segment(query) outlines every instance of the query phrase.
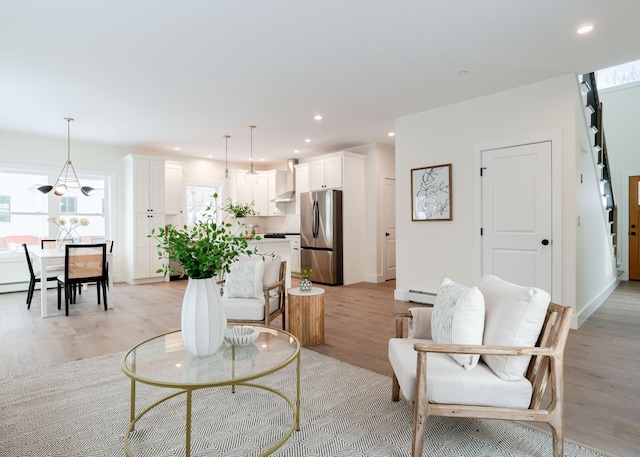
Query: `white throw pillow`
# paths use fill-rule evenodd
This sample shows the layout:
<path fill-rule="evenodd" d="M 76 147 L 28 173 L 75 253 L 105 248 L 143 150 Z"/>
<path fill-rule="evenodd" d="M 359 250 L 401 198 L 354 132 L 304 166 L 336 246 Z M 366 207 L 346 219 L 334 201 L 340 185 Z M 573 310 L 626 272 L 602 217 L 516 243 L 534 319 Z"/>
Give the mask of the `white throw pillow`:
<path fill-rule="evenodd" d="M 507 282 L 496 276 L 490 275 L 485 275 L 480 280 L 478 287 L 484 296 L 486 313 L 483 345 L 513 346 L 535 346 L 545 319 L 548 306 L 550 302 L 550 295 L 540 288 L 521 286 Z M 496 375 L 505 380 L 516 380 L 523 377 L 530 361 L 530 356 L 520 356 L 516 357 L 483 355 L 482 359 L 493 371 Z"/>
<path fill-rule="evenodd" d="M 483 295 L 477 287 L 468 288 L 445 278 L 439 289 L 434 305 L 431 320 L 431 332 L 434 342 L 438 344 L 450 344 L 481 345 L 483 340 L 485 309 Z M 468 371 L 476 366 L 479 360 L 480 355 L 454 354 L 448 354 Z"/>
<path fill-rule="evenodd" d="M 231 265 L 230 270 L 226 277 L 223 296 L 226 298 L 261 298 L 264 296 L 263 287 L 263 278 L 265 266 L 262 260 L 249 260 L 245 261 L 239 261 L 235 262 Z"/>

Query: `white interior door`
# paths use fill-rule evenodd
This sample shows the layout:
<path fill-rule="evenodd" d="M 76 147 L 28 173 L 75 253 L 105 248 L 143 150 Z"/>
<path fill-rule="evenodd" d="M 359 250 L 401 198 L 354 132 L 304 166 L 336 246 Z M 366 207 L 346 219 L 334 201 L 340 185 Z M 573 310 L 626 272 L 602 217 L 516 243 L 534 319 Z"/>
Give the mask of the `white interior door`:
<path fill-rule="evenodd" d="M 395 201 L 395 179 L 389 178 L 385 178 L 384 182 L 383 197 L 383 218 L 384 222 L 383 259 L 384 280 L 396 279 L 396 242 Z"/>
<path fill-rule="evenodd" d="M 488 150 L 483 150 L 481 154 L 482 180 L 482 274 L 494 274 L 508 281 L 523 285 L 538 287 L 552 293 L 552 219 L 551 142 L 541 142 Z"/>

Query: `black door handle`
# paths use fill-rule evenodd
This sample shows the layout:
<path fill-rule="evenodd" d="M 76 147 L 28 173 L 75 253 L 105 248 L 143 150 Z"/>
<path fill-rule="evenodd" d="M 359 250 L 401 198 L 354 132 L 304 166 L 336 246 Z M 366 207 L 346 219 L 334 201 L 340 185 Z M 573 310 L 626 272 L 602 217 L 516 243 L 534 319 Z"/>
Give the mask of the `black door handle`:
<path fill-rule="evenodd" d="M 547 239 L 543 239 L 541 242 L 541 244 L 545 246 L 549 245 L 549 240 Z"/>
<path fill-rule="evenodd" d="M 390 236 L 390 233 L 389 232 L 385 232 L 385 236 Z"/>

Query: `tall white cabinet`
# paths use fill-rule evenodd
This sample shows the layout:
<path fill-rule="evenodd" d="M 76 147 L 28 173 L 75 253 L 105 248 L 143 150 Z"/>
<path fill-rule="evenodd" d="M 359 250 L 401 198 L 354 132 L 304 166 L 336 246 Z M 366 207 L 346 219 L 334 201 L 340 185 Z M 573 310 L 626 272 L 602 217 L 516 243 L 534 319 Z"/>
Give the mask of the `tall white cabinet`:
<path fill-rule="evenodd" d="M 132 284 L 163 281 L 165 276 L 155 271 L 162 267 L 162 261 L 158 258 L 156 246 L 157 242 L 148 236 L 154 228 L 165 227 L 165 160 L 159 157 L 135 155 L 128 155 L 123 158 L 124 163 L 125 189 L 125 228 L 126 232 L 124 241 L 126 260 L 126 281 Z"/>

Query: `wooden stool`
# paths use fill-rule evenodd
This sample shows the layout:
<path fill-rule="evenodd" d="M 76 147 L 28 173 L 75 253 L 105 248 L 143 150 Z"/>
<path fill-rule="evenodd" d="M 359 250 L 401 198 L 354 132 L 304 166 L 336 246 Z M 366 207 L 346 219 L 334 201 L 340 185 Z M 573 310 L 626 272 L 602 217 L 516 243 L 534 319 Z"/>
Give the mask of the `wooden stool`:
<path fill-rule="evenodd" d="M 288 306 L 289 332 L 296 336 L 302 346 L 311 346 L 324 343 L 324 289 L 313 287 L 310 292 L 303 292 L 298 288 L 292 288 L 288 290 Z"/>

